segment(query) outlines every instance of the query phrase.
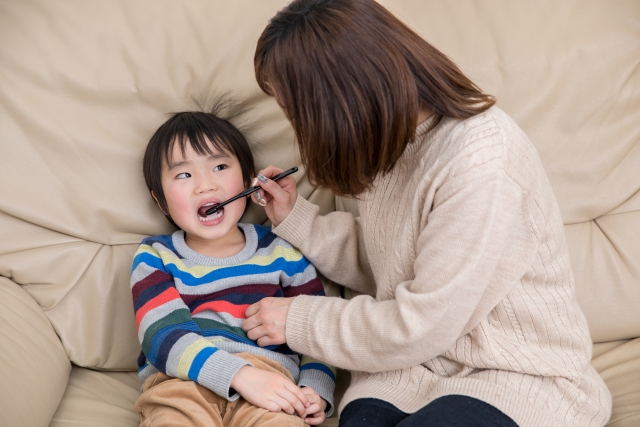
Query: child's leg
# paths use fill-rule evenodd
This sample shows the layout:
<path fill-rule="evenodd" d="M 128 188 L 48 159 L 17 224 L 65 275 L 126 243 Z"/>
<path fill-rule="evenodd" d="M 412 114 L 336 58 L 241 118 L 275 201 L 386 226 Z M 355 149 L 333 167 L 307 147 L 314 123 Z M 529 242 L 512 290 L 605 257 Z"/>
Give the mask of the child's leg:
<path fill-rule="evenodd" d="M 143 385 L 143 392 L 136 402 L 135 407 L 140 416 L 140 427 L 223 427 L 221 415 L 226 409 L 227 401 L 216 394 L 192 381 L 186 381 L 168 376 L 161 373 L 157 373 L 148 378 Z"/>
<path fill-rule="evenodd" d="M 284 412 L 275 413 L 255 406 L 241 398 L 234 402 L 229 402 L 223 418 L 224 427 L 242 427 L 246 426 L 265 427 L 300 427 L 307 426 L 302 419 L 297 414 L 291 415 Z M 254 367 L 282 375 L 293 381 L 292 377 L 288 370 L 278 363 L 268 358 L 248 353 L 240 353 L 235 355 L 243 358 L 253 364 Z"/>
<path fill-rule="evenodd" d="M 229 408 L 223 420 L 225 427 L 243 427 L 247 426 L 264 427 L 309 427 L 297 414 L 291 415 L 284 412 L 275 413 L 255 406 L 249 403 L 242 398 L 235 402 L 231 402 L 230 407 L 233 403 L 234 409 Z"/>

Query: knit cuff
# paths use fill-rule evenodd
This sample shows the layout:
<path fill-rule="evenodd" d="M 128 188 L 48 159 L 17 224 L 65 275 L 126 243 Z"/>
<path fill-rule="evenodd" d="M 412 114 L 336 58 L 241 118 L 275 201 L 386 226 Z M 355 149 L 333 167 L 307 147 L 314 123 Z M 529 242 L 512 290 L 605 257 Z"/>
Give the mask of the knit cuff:
<path fill-rule="evenodd" d="M 298 295 L 293 300 L 291 304 L 287 315 L 285 332 L 287 345 L 296 352 L 303 354 L 311 355 L 314 353 L 311 348 L 312 344 L 310 326 L 312 318 L 312 314 L 313 308 L 320 298 L 326 298 L 322 297 L 303 295 Z"/>
<path fill-rule="evenodd" d="M 314 369 L 301 370 L 299 382 L 298 383 L 298 387 L 310 387 L 321 397 L 327 402 L 327 406 L 325 412 L 327 418 L 331 417 L 334 411 L 334 394 L 336 382 L 334 378 L 329 376 L 327 373 Z"/>
<path fill-rule="evenodd" d="M 272 229 L 273 233 L 286 240 L 299 249 L 310 234 L 313 221 L 319 211 L 319 207 L 306 200 L 303 196 L 298 195 L 296 202 L 292 210 L 286 218 L 277 226 Z"/>
<path fill-rule="evenodd" d="M 241 395 L 231 388 L 231 380 L 244 365 L 253 366 L 252 364 L 239 357 L 233 355 L 222 350 L 218 350 L 205 362 L 197 378 L 197 382 L 229 401 L 236 401 Z"/>

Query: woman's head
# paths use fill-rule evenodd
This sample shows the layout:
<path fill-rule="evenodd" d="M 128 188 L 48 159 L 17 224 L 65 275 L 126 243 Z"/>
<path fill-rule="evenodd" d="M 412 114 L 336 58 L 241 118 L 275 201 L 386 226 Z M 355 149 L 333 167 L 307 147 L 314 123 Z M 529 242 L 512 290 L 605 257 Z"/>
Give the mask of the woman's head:
<path fill-rule="evenodd" d="M 312 181 L 330 188 L 339 195 L 357 195 L 369 187 L 376 175 L 390 171 L 414 136 L 420 110 L 431 111 L 436 117 L 433 126 L 443 117 L 468 118 L 489 108 L 495 101 L 491 96 L 484 94 L 444 55 L 373 0 L 294 0 L 272 18 L 259 39 L 254 59 L 257 82 L 264 92 L 275 97 L 292 123 L 300 146 L 301 156 Z"/>

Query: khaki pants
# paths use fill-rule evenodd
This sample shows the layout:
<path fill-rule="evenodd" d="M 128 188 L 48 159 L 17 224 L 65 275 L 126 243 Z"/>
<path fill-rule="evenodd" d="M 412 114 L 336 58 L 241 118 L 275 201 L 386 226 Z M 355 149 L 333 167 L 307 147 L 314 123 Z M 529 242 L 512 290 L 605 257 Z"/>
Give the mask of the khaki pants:
<path fill-rule="evenodd" d="M 204 387 L 193 381 L 187 381 L 171 377 L 161 373 L 156 373 L 148 378 L 143 385 L 143 392 L 136 402 L 135 407 L 140 416 L 140 427 L 249 427 L 253 426 L 268 427 L 300 427 L 307 426 L 299 416 L 287 414 L 283 412 L 275 413 L 255 406 L 249 403 L 241 397 L 234 402 L 230 402 Z M 283 375 L 293 381 L 291 374 L 280 364 L 268 358 L 248 353 L 235 354 L 252 363 L 254 367 Z"/>

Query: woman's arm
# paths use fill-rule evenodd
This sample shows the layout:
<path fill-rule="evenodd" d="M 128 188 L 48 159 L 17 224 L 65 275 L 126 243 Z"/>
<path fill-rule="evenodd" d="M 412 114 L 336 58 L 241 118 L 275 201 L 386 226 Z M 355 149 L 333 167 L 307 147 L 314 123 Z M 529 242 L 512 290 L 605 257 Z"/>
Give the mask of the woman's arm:
<path fill-rule="evenodd" d="M 375 283 L 364 245 L 360 220 L 347 212 L 333 212 L 325 216 L 318 216 L 319 207 L 309 202 L 297 194 L 295 179 L 288 177 L 277 182 L 267 179 L 256 179 L 253 183 L 262 186 L 260 201 L 253 196 L 254 201 L 264 206 L 268 216 L 274 225 L 273 232 L 298 247 L 323 275 L 337 283 L 366 294 L 375 295 Z M 260 172 L 259 177 L 270 177 L 282 172 L 280 169 L 270 166 Z"/>
<path fill-rule="evenodd" d="M 519 281 L 533 262 L 538 242 L 537 232 L 531 218 L 528 193 L 508 176 L 499 161 L 485 163 L 452 178 L 439 189 L 431 212 L 428 206 L 424 207 L 422 227 L 416 243 L 415 279 L 397 285 L 394 300 L 378 301 L 368 296 L 359 296 L 349 301 L 334 298 L 296 297 L 286 311 L 286 342 L 295 350 L 318 358 L 341 368 L 361 371 L 378 372 L 415 366 L 441 354 L 453 347 L 458 339 L 479 324 Z M 256 318 L 269 319 L 268 312 L 260 313 L 261 306 L 251 310 Z M 252 318 L 244 322 L 253 327 Z"/>
<path fill-rule="evenodd" d="M 319 207 L 315 205 L 298 195 L 296 202 L 290 214 L 276 227 L 272 231 L 300 249 L 303 253 L 323 275 L 332 281 L 360 292 L 374 296 L 376 292 L 375 283 L 366 253 L 360 220 L 348 212 L 333 212 L 323 216 L 318 215 Z"/>
<path fill-rule="evenodd" d="M 485 168 L 480 176 L 466 177 L 466 182 L 457 181 L 452 187 L 443 187 L 433 211 L 423 213 L 429 217 L 417 240 L 417 257 L 414 264 L 415 279 L 397 285 L 394 300 L 377 301 L 367 296 L 359 296 L 350 301 L 304 297 L 296 298 L 291 305 L 286 322 L 286 340 L 291 348 L 314 356 L 342 368 L 362 371 L 377 372 L 416 366 L 451 349 L 457 340 L 478 325 L 521 279 L 533 261 L 537 244 L 537 236 L 530 214 L 527 193 L 500 169 Z"/>

